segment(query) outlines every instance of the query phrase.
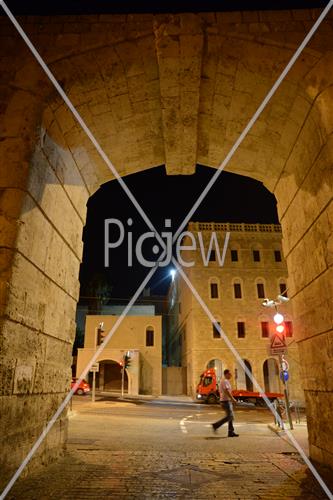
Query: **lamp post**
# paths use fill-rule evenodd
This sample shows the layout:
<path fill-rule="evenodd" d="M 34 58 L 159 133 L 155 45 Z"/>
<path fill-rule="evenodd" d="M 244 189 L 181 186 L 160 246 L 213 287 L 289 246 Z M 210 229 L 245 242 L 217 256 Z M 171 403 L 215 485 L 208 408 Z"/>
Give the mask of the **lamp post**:
<path fill-rule="evenodd" d="M 284 316 L 278 312 L 278 306 L 289 301 L 288 297 L 282 295 L 278 295 L 277 300 L 265 299 L 262 304 L 264 307 L 275 308 L 275 314 L 273 318 L 275 325 L 275 332 L 271 344 L 271 354 L 278 354 L 280 374 L 280 378 L 283 384 L 285 407 L 291 431 L 293 429 L 293 425 L 290 410 L 288 388 L 287 382 L 289 377 L 288 371 L 289 365 L 284 356 L 286 350 Z"/>

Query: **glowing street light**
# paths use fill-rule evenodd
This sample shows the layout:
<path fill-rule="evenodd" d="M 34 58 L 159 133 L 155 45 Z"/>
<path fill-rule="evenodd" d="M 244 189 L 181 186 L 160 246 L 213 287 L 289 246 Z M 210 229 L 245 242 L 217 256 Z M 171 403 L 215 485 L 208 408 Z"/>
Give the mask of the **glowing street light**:
<path fill-rule="evenodd" d="M 176 270 L 175 269 L 171 269 L 170 271 L 170 275 L 172 279 L 173 282 L 174 279 L 176 274 Z"/>

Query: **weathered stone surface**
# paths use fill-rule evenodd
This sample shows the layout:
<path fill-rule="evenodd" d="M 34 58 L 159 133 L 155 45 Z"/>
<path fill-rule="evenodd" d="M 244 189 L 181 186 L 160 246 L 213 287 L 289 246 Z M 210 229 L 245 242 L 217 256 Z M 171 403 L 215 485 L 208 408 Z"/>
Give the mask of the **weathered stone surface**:
<path fill-rule="evenodd" d="M 179 174 L 193 173 L 196 162 L 214 167 L 219 165 L 318 15 L 318 10 L 271 12 L 239 12 L 170 15 L 92 16 L 23 17 L 20 21 L 88 126 L 122 176 L 166 163 L 168 173 Z M 45 421 L 44 407 L 53 411 L 67 385 L 78 287 L 77 277 L 82 251 L 81 237 L 88 197 L 105 181 L 115 178 L 73 118 L 8 20 L 3 16 L 1 23 L 1 44 L 4 54 L 0 67 L 3 80 L 0 102 L 2 123 L 0 147 L 0 265 L 0 294 L 3 358 L 4 404 L 13 410 L 26 402 L 26 411 L 6 422 L 6 432 L 11 438 L 4 445 L 4 471 L 14 470 L 25 456 Z M 325 368 L 320 369 L 320 385 L 330 371 L 332 287 L 329 283 L 333 263 L 332 168 L 332 36 L 333 17 L 332 12 L 310 43 L 228 165 L 226 169 L 261 180 L 276 196 L 284 234 L 284 247 L 288 262 L 291 289 L 305 369 L 315 363 L 308 352 L 314 350 Z M 311 428 L 310 439 L 312 457 L 331 464 L 331 439 L 319 443 L 316 434 L 326 420 L 332 395 L 331 385 L 313 387 L 307 379 L 310 388 L 307 392 Z M 41 449 L 41 460 L 57 454 L 65 437 L 64 425 L 61 421 Z M 320 350 L 314 349 L 315 335 L 322 338 Z M 21 444 L 13 450 L 14 435 Z M 260 365 L 253 368 L 260 374 Z"/>

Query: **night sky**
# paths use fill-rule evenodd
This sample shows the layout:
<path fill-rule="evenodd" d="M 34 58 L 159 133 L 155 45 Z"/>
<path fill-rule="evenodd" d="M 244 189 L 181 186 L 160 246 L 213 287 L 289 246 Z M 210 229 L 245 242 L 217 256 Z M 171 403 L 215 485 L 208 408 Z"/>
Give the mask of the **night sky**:
<path fill-rule="evenodd" d="M 112 287 L 112 299 L 129 299 L 150 269 L 140 266 L 134 257 L 132 269 L 127 266 L 127 236 L 119 248 L 110 250 L 110 268 L 104 269 L 104 219 L 111 218 L 119 219 L 129 231 L 133 232 L 133 244 L 141 233 L 149 230 L 117 181 L 112 181 L 103 185 L 89 200 L 87 222 L 84 232 L 84 254 L 80 277 L 81 283 L 87 284 L 94 274 L 104 275 Z M 198 165 L 196 174 L 188 176 L 168 176 L 165 172 L 165 168 L 162 166 L 124 177 L 124 180 L 158 231 L 164 230 L 164 219 L 171 219 L 172 223 L 171 231 L 175 232 L 189 210 L 216 170 Z M 223 172 L 191 220 L 196 221 L 268 223 L 278 223 L 275 198 L 261 183 L 246 177 Z M 164 294 L 170 282 L 168 268 L 160 268 L 155 274 L 150 285 L 154 294 Z M 150 239 L 144 247 L 144 256 L 153 261 L 152 246 L 158 242 Z M 110 235 L 110 241 L 117 241 L 120 232 L 116 228 Z M 130 228 L 127 224 L 128 217 L 134 221 Z"/>

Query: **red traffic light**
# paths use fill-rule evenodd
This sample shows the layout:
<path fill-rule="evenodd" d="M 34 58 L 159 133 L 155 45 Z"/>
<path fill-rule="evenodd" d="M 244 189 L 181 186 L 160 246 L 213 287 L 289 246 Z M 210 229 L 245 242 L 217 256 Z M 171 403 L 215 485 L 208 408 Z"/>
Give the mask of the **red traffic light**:
<path fill-rule="evenodd" d="M 284 324 L 278 324 L 275 328 L 277 333 L 280 334 L 280 335 L 284 333 L 285 329 L 285 328 Z"/>

